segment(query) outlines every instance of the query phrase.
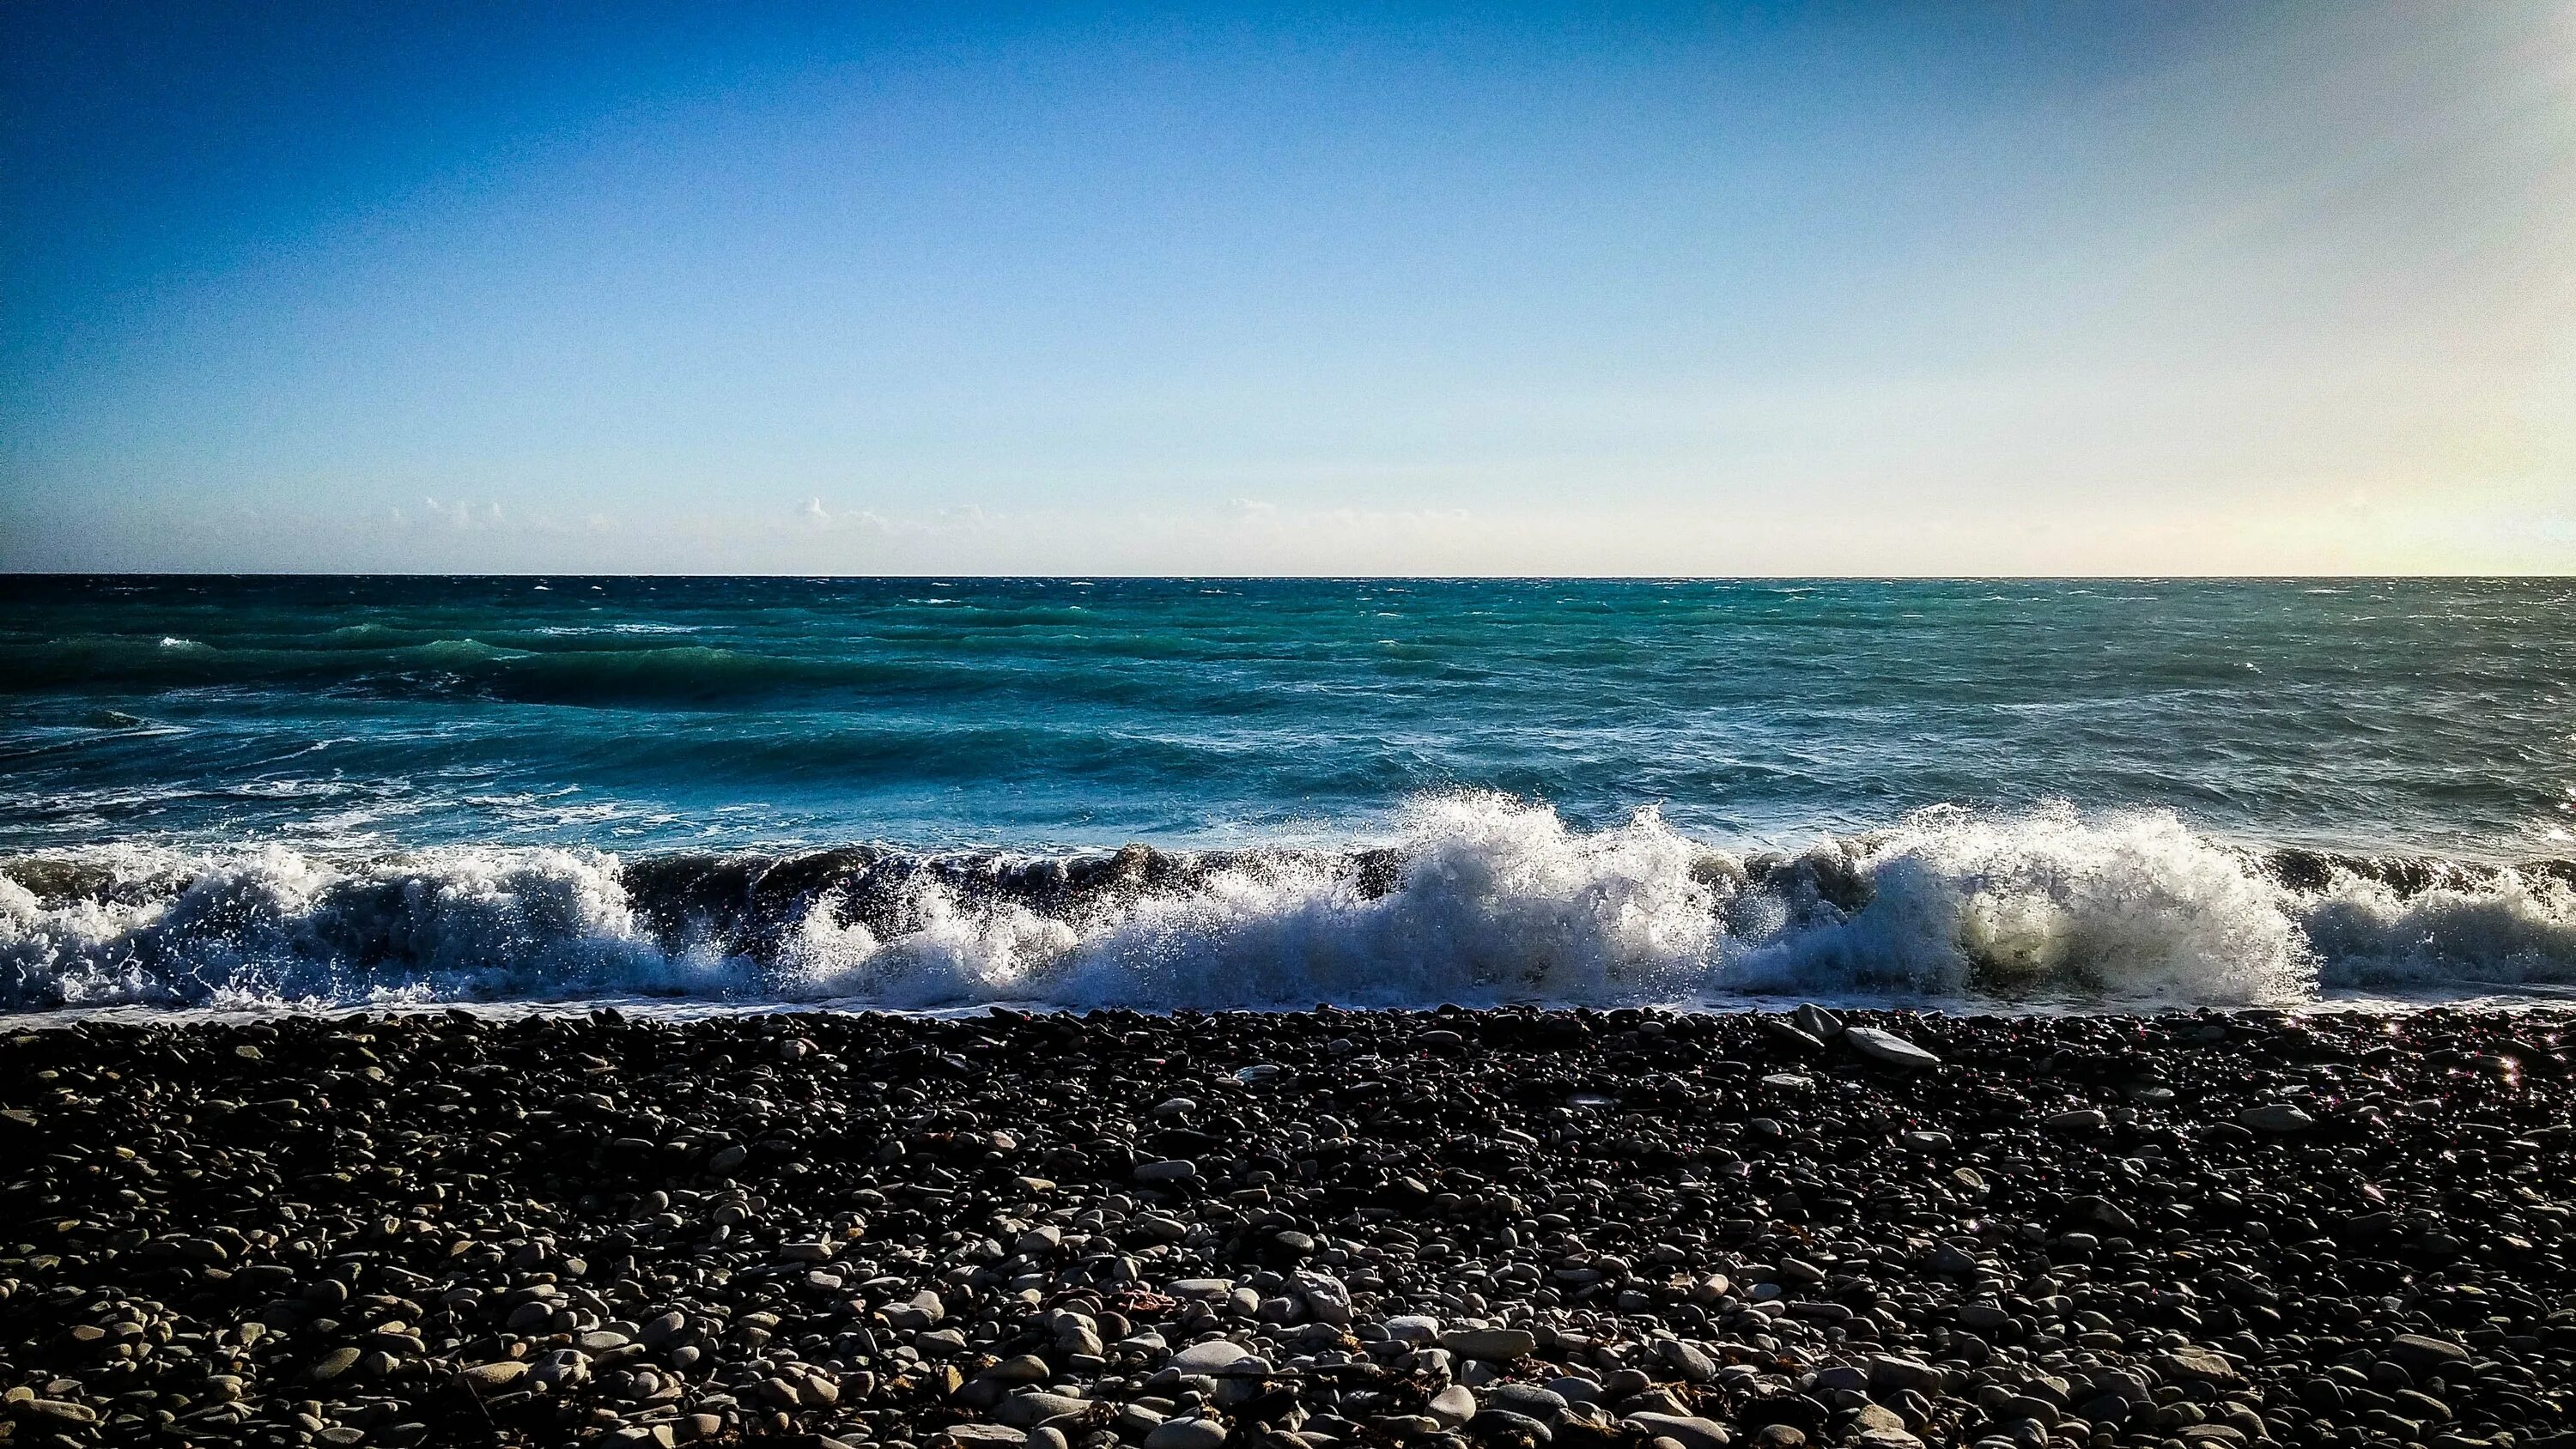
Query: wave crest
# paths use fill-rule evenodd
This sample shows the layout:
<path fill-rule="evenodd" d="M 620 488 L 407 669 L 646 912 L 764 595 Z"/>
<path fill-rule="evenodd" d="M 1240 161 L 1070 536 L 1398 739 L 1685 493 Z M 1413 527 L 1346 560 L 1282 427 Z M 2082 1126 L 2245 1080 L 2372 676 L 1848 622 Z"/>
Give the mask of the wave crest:
<path fill-rule="evenodd" d="M 992 1002 L 1148 1008 L 1506 1002 L 1719 1002 L 1746 994 L 2226 1005 L 2297 1001 L 2335 990 L 2576 984 L 2576 870 L 2257 852 L 2209 840 L 2166 811 L 2085 817 L 2060 806 L 2006 817 L 1943 809 L 1794 853 L 1733 854 L 1679 835 L 1651 809 L 1607 830 L 1577 830 L 1543 805 L 1469 794 L 1414 802 L 1390 843 L 1344 850 L 927 855 L 865 846 L 790 855 L 653 856 L 521 847 L 456 847 L 348 862 L 274 846 L 200 856 L 133 846 L 0 862 L 0 1006 L 19 1011 L 124 1003 L 203 1006 L 563 999 L 647 995 L 743 1000 L 847 1000 L 901 1008 Z"/>

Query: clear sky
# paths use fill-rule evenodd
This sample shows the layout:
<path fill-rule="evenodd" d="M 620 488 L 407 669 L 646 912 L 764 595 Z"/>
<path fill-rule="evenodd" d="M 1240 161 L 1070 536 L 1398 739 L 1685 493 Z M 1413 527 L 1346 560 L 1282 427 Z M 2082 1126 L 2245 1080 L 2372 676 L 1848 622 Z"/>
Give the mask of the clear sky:
<path fill-rule="evenodd" d="M 1163 573 L 2090 573 L 2576 571 L 2576 4 L 2246 4 L 1114 9 L 716 5 L 10 4 L 0 22 L 0 568 Z"/>

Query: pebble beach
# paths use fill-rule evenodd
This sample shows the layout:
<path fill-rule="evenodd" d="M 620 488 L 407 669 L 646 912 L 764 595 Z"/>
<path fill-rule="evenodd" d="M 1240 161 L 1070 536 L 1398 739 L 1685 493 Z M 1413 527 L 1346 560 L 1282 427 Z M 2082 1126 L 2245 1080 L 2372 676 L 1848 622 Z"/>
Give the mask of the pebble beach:
<path fill-rule="evenodd" d="M 47 1026 L 0 1037 L 0 1436 L 42 1445 L 797 1444 L 923 1449 L 1461 1448 L 1748 1449 L 2570 1449 L 2576 1347 L 2567 1222 L 2576 1198 L 2576 1107 L 2555 1016 L 2543 1011 L 2012 1017 L 1805 1009 L 1782 1015 L 1569 1010 L 920 1016 L 789 1011 L 687 1018 L 447 1011 Z"/>

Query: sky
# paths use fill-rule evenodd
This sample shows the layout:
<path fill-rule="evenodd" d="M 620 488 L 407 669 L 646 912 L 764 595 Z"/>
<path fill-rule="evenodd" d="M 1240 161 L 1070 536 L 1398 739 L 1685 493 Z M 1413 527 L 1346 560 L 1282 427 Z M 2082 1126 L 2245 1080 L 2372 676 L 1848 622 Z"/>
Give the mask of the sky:
<path fill-rule="evenodd" d="M 1313 574 L 2238 574 L 2576 571 L 2576 4 L 2081 4 L 1180 8 L 62 3 L 0 5 L 0 570 Z"/>

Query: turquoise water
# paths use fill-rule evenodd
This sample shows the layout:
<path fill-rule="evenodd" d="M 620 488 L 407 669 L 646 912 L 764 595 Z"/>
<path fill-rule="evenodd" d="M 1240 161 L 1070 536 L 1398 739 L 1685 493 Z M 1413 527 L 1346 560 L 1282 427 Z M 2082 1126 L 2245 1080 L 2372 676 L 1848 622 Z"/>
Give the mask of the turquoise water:
<path fill-rule="evenodd" d="M 650 897 L 678 862 L 777 859 L 832 846 L 989 875 L 1142 841 L 1191 864 L 1183 881 L 1077 900 L 949 879 L 951 936 L 932 950 L 925 886 L 827 880 L 774 907 L 846 933 L 832 985 L 893 1000 L 1111 998 L 1146 965 L 1187 975 L 1151 990 L 1216 1001 L 1411 992 L 1396 958 L 1468 954 L 1429 973 L 1450 994 L 1717 994 L 1790 979 L 1755 959 L 1834 924 L 1848 960 L 1804 967 L 1854 989 L 2118 991 L 2135 975 L 2187 998 L 2293 996 L 2352 980 L 2576 982 L 2564 891 L 2576 758 L 2576 587 L 2562 581 L 1958 582 L 13 578 L 0 592 L 0 872 L 16 882 L 0 926 L 20 1010 L 80 1000 L 199 1001 L 296 989 L 323 998 L 656 991 L 796 994 L 775 941 L 755 949 Z M 1604 890 L 1653 890 L 1656 850 L 1706 899 L 1627 901 L 1639 939 L 1568 939 L 1531 957 L 1469 941 L 1530 928 L 1457 873 L 1536 871 L 1493 888 L 1528 909 L 1602 919 Z M 493 921 L 308 930 L 358 888 L 482 901 Z M 1375 848 L 1449 881 L 1427 936 L 1346 949 L 1348 932 L 1429 886 L 1353 865 Z M 1952 898 L 1895 946 L 1853 933 L 1919 867 Z M 1843 857 L 1861 884 L 1801 902 L 1761 862 Z M 2214 988 L 2174 953 L 2265 957 L 2244 984 Z M 1294 915 L 1318 943 L 1308 952 L 1240 939 L 1243 919 L 1275 934 Z M 2130 938 L 2162 918 L 2218 937 L 2140 947 Z M 178 927 L 190 900 L 226 892 L 222 926 Z M 1872 971 L 1865 954 L 1952 957 Z M 2440 923 L 2420 918 L 2428 889 L 2453 893 Z"/>

